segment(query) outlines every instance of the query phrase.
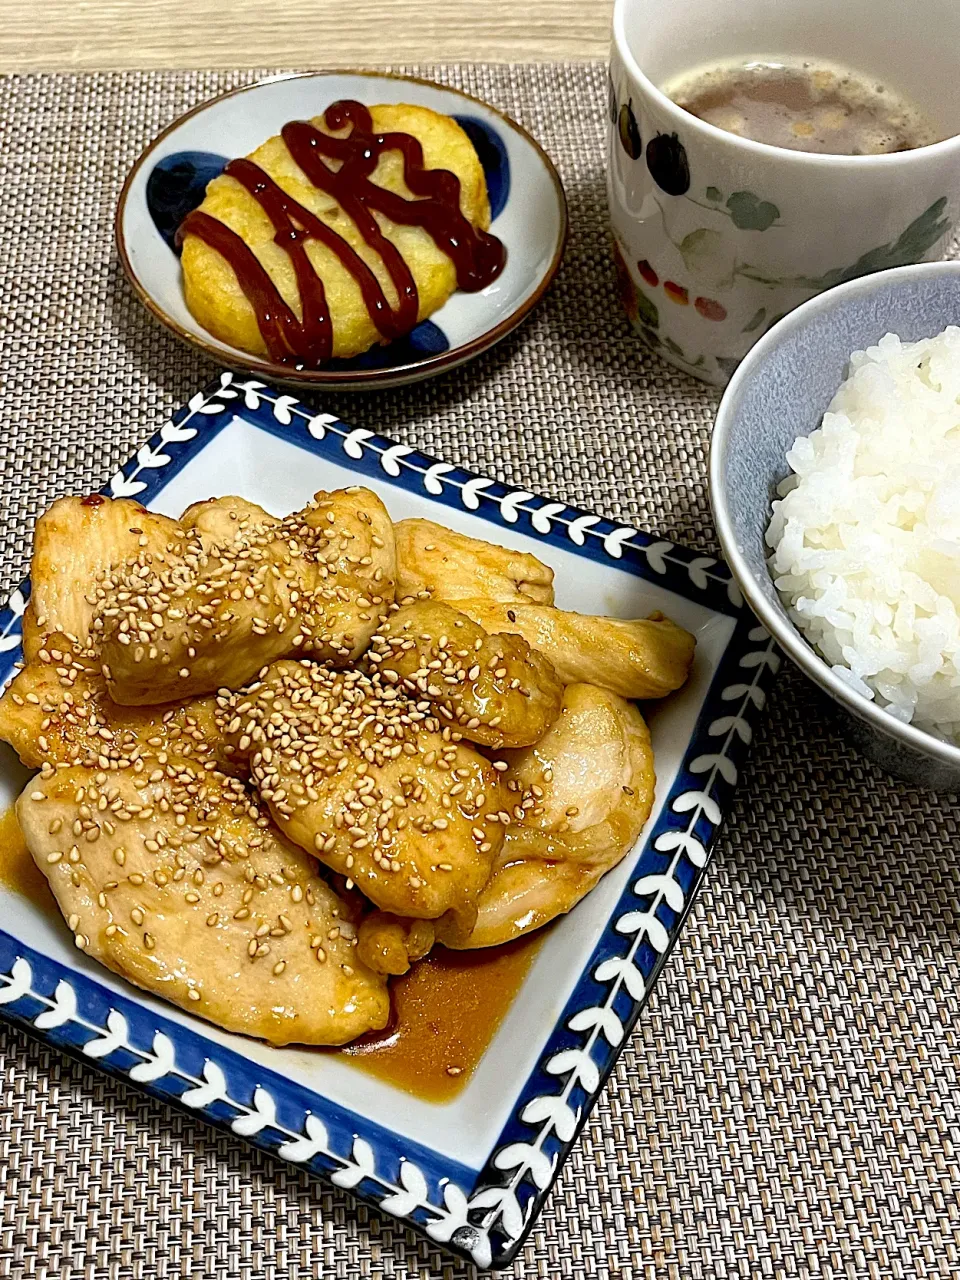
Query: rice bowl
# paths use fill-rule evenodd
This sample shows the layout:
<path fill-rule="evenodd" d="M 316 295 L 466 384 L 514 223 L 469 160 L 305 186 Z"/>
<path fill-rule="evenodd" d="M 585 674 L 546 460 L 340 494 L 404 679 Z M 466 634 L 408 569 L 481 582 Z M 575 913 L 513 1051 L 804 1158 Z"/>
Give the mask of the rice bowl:
<path fill-rule="evenodd" d="M 852 353 L 849 372 L 815 432 L 796 439 L 786 458 L 793 472 L 780 485 L 765 540 L 772 551 L 769 567 L 790 618 L 845 684 L 904 724 L 910 723 L 950 743 L 960 738 L 960 328 L 952 325 L 935 337 L 909 343 L 889 333 L 874 346 Z"/>

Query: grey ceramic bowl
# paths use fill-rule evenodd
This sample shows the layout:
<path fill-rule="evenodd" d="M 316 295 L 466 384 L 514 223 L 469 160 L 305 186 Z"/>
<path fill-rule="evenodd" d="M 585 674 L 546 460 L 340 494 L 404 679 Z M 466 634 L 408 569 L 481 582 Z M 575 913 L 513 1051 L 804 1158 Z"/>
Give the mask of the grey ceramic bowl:
<path fill-rule="evenodd" d="M 846 373 L 850 353 L 874 344 L 889 331 L 908 341 L 933 336 L 950 324 L 960 324 L 960 262 L 938 262 L 894 269 L 858 279 L 812 298 L 778 323 L 748 354 L 729 383 L 718 412 L 710 455 L 710 490 L 716 524 L 726 559 L 748 603 L 788 656 L 843 709 L 849 737 L 865 754 L 892 773 L 919 785 L 939 790 L 960 791 L 960 748 L 943 742 L 914 727 L 901 724 L 840 681 L 789 619 L 769 575 L 764 537 L 776 488 L 788 471 L 785 454 L 796 438 L 814 430 Z"/>

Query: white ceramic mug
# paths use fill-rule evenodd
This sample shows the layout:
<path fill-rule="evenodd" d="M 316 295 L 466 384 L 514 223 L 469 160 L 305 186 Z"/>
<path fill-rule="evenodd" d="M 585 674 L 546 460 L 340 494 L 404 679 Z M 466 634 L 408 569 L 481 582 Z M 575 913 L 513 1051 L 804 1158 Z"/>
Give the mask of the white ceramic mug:
<path fill-rule="evenodd" d="M 669 0 L 616 0 L 609 85 L 608 192 L 621 295 L 636 330 L 668 361 L 714 385 L 723 386 L 746 351 L 780 316 L 821 290 L 868 272 L 938 256 L 960 219 L 960 0 Z M 885 83 L 925 111 L 941 129 L 944 141 L 909 151 L 861 157 L 805 153 L 758 143 L 716 128 L 677 106 L 658 87 L 689 71 L 733 60 L 778 56 L 836 63 Z"/>

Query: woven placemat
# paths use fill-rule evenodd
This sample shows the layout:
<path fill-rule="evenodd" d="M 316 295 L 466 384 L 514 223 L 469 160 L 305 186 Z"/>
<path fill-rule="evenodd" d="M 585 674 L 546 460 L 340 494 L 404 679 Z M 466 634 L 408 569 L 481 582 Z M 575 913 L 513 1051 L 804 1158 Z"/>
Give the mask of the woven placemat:
<path fill-rule="evenodd" d="M 958 1127 L 958 808 L 898 784 L 848 752 L 814 689 L 789 669 L 782 675 L 711 869 L 676 952 L 514 1271 L 517 1277 L 928 1277 L 960 1274 Z M 117 266 L 111 232 L 113 206 L 125 171 L 146 141 L 186 107 L 256 75 L 155 73 L 0 79 L 0 565 L 7 590 L 24 574 L 31 521 L 57 495 L 96 485 L 212 373 L 212 367 L 155 325 L 133 298 Z M 506 481 L 716 552 L 704 481 L 713 396 L 644 352 L 619 314 L 606 242 L 603 173 L 604 70 L 599 65 L 411 68 L 463 87 L 515 115 L 557 160 L 570 200 L 572 240 L 557 284 L 529 323 L 470 367 L 411 390 L 332 399 L 325 405 L 349 419 Z M 0 1028 L 0 1276 L 53 1278 L 312 1277 L 465 1280 L 473 1271 L 343 1195 L 12 1030 Z"/>

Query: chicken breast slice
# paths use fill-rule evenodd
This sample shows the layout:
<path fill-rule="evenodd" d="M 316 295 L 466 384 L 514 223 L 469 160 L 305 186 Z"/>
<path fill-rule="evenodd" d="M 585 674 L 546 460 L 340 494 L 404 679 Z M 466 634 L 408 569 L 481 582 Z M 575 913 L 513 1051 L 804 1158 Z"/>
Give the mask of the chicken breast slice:
<path fill-rule="evenodd" d="M 405 519 L 394 524 L 398 563 L 397 600 L 425 595 L 454 603 L 460 599 L 483 598 L 495 601 L 531 601 L 550 605 L 554 603 L 553 570 L 533 556 L 479 540 L 424 519 Z"/>
<path fill-rule="evenodd" d="M 394 598 L 395 558 L 392 525 L 382 502 L 369 489 L 355 488 L 319 493 L 308 507 L 274 524 L 244 522 L 236 538 L 214 545 L 194 527 L 181 561 L 158 570 L 135 556 L 98 586 L 102 668 L 112 699 L 127 706 L 186 699 L 222 688 L 238 689 L 269 663 L 292 652 L 307 655 L 341 666 L 361 655 Z M 205 514 L 191 510 L 191 519 L 203 526 Z"/>
<path fill-rule="evenodd" d="M 37 520 L 31 566 L 31 597 L 23 623 L 23 649 L 26 662 L 35 658 L 46 636 L 57 633 L 67 636 L 75 648 L 86 649 L 91 641 L 91 630 L 96 608 L 93 586 L 110 568 L 135 555 L 145 563 L 159 565 L 180 554 L 184 533 L 176 521 L 149 511 L 130 499 L 110 499 L 95 493 L 86 497 L 61 497 Z"/>
<path fill-rule="evenodd" d="M 213 697 L 142 710 L 117 706 L 108 696 L 102 675 L 90 660 L 78 657 L 63 636 L 47 637 L 38 657 L 19 673 L 0 697 L 0 738 L 10 743 L 28 768 L 39 768 L 47 763 L 74 764 L 103 769 L 126 766 L 142 756 L 154 756 L 163 751 L 192 758 L 210 768 L 230 767 L 220 750 L 222 742 L 216 719 L 216 705 Z"/>
<path fill-rule="evenodd" d="M 358 931 L 358 956 L 372 971 L 385 975 L 398 976 L 408 971 L 411 965 L 429 953 L 434 944 L 436 936 L 436 924 L 434 920 L 411 919 L 375 910 L 361 919 Z"/>
<path fill-rule="evenodd" d="M 315 861 L 285 840 L 259 812 L 239 782 L 198 768 L 190 760 L 171 758 L 108 771 L 74 767 L 47 770 L 29 783 L 16 808 L 26 844 L 49 884 L 79 948 L 124 978 L 228 1030 L 262 1038 L 272 1043 L 341 1044 L 386 1024 L 390 1008 L 385 980 L 369 971 L 357 958 L 355 925 L 346 906 L 317 874 Z"/>
<path fill-rule="evenodd" d="M 550 661 L 516 634 L 489 635 L 481 626 L 449 604 L 430 599 L 401 606 L 391 615 L 374 638 L 369 656 L 383 680 L 397 684 L 410 699 L 426 699 L 435 705 L 442 719 L 468 740 L 496 749 L 529 745 L 537 741 L 559 714 L 564 689 Z"/>
<path fill-rule="evenodd" d="M 360 923 L 358 951 L 365 964 L 382 974 L 402 974 L 438 940 L 455 950 L 496 946 L 533 931 L 572 909 L 634 846 L 652 809 L 655 781 L 649 734 L 637 707 L 606 690 L 582 684 L 567 686 L 561 715 L 535 747 L 501 753 L 507 766 L 503 779 L 510 819 L 490 878 L 479 898 L 476 921 L 468 931 L 450 916 L 434 922 L 422 922 L 382 912 L 371 913 Z"/>
<path fill-rule="evenodd" d="M 257 504 L 237 496 L 224 496 L 197 502 L 188 507 L 181 516 L 180 523 L 185 529 L 193 531 L 199 536 L 206 548 L 230 543 L 255 528 L 277 527 L 282 521 Z"/>
<path fill-rule="evenodd" d="M 450 912 L 465 928 L 471 927 L 478 897 L 487 880 L 502 839 L 501 811 L 505 814 L 499 776 L 491 763 L 440 723 L 429 704 L 415 704 L 378 678 L 358 671 L 338 672 L 306 662 L 286 660 L 272 665 L 249 690 L 220 699 L 221 722 L 238 761 L 247 758 L 253 783 L 283 834 L 352 882 L 377 906 L 396 915 L 433 919 Z"/>
<path fill-rule="evenodd" d="M 682 687 L 690 674 L 696 643 L 693 635 L 658 612 L 645 619 L 621 619 L 580 614 L 533 603 L 499 603 L 483 599 L 459 600 L 457 607 L 490 633 L 513 633 L 521 636 L 532 648 L 547 656 L 564 684 L 588 683 L 607 689 L 623 698 L 639 700 L 659 698 Z"/>
<path fill-rule="evenodd" d="M 536 746 L 503 754 L 508 766 L 504 779 L 514 820 L 509 825 L 491 876 L 480 897 L 476 923 L 467 935 L 449 921 L 438 922 L 437 937 L 454 950 L 495 946 L 535 930 L 572 909 L 634 846 L 651 812 L 655 789 L 654 762 L 648 729 L 636 706 L 609 691 L 580 683 L 566 687 L 561 715 Z"/>

